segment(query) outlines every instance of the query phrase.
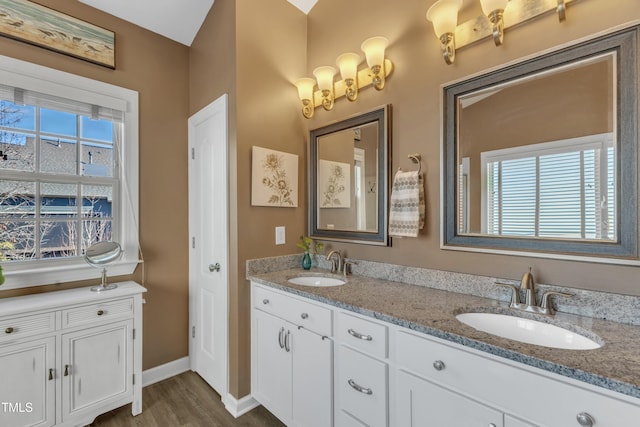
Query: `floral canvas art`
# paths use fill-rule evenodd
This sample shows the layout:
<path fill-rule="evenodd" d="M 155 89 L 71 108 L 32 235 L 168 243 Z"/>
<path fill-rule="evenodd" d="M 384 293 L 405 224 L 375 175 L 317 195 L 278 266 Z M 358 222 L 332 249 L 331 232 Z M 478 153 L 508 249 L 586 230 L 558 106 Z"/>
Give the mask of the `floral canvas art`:
<path fill-rule="evenodd" d="M 293 154 L 273 150 L 255 146 L 254 145 L 252 153 L 252 206 L 259 206 L 288 207 L 298 207 L 298 156 Z"/>
<path fill-rule="evenodd" d="M 350 185 L 351 181 L 350 174 L 350 165 L 346 163 L 323 160 L 319 160 L 318 171 L 318 191 L 320 208 L 350 208 L 351 202 L 351 196 Z"/>

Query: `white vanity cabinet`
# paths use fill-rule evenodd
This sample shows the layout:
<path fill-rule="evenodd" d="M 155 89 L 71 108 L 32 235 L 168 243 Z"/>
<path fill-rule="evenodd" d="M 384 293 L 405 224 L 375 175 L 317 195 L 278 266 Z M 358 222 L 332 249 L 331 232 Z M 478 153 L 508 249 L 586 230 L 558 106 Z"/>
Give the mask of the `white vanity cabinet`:
<path fill-rule="evenodd" d="M 252 283 L 252 326 L 251 330 L 252 348 L 251 364 L 252 368 L 252 396 L 265 407 L 289 426 L 310 427 L 329 427 L 333 425 L 333 406 L 332 402 L 333 374 L 332 313 L 329 308 Z"/>
<path fill-rule="evenodd" d="M 337 415 L 336 422 L 337 427 L 356 426 L 384 427 L 388 426 L 388 413 L 389 369 L 387 357 L 388 353 L 388 326 L 365 318 L 341 311 L 336 311 L 336 334 L 337 348 L 335 364 L 336 372 L 335 402 Z"/>
<path fill-rule="evenodd" d="M 582 383 L 531 367 L 520 365 L 452 343 L 399 328 L 396 333 L 397 380 L 396 389 L 398 395 L 396 410 L 398 426 L 433 426 L 443 425 L 441 420 L 456 420 L 450 425 L 505 427 L 617 427 L 635 424 L 640 418 L 640 406 L 638 400 Z"/>
<path fill-rule="evenodd" d="M 141 413 L 142 313 L 142 293 L 147 290 L 133 282 L 123 282 L 114 290 L 103 292 L 92 292 L 89 287 L 21 297 L 0 299 L 0 401 L 0 425 L 16 427 L 29 426 L 72 426 L 89 424 L 98 415 L 128 403 L 132 403 L 132 415 Z"/>

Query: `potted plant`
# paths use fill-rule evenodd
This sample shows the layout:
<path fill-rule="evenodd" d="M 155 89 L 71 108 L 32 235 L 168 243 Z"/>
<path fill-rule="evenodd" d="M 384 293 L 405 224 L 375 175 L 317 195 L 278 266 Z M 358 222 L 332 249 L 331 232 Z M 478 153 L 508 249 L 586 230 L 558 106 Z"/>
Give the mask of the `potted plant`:
<path fill-rule="evenodd" d="M 302 265 L 303 269 L 308 270 L 311 268 L 312 263 L 310 253 L 318 254 L 325 248 L 323 243 L 316 242 L 311 238 L 307 236 L 300 236 L 299 242 L 296 245 L 304 250 L 302 261 Z"/>

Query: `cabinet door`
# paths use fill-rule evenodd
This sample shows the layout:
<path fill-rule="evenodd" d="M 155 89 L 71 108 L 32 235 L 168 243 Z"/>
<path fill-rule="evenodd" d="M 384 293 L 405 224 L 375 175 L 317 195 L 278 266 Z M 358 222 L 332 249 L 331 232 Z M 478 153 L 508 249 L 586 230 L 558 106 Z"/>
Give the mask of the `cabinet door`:
<path fill-rule="evenodd" d="M 55 380 L 59 376 L 55 368 L 55 337 L 2 346 L 0 352 L 0 426 L 23 427 L 23 426 L 42 427 L 52 426 L 55 422 Z"/>
<path fill-rule="evenodd" d="M 486 406 L 420 378 L 399 370 L 397 378 L 397 418 L 399 427 L 430 427 L 453 426 L 476 427 L 503 427 L 503 414 L 495 409 Z"/>
<path fill-rule="evenodd" d="M 62 420 L 67 421 L 74 416 L 82 416 L 88 413 L 100 413 L 97 409 L 110 410 L 120 402 L 130 401 L 133 391 L 133 363 L 132 320 L 65 334 L 62 337 Z"/>
<path fill-rule="evenodd" d="M 253 310 L 252 341 L 252 395 L 271 412 L 285 423 L 289 423 L 291 418 L 292 386 L 292 376 L 291 351 L 287 352 L 285 346 L 285 337 L 288 327 L 286 322 L 276 317 L 257 310 Z"/>
<path fill-rule="evenodd" d="M 293 374 L 292 383 L 292 405 L 294 425 L 302 427 L 328 427 L 332 425 L 332 400 L 333 372 L 332 368 L 333 346 L 331 340 L 304 329 L 295 329 L 290 331 L 290 336 L 288 344 L 292 354 L 292 370 Z"/>

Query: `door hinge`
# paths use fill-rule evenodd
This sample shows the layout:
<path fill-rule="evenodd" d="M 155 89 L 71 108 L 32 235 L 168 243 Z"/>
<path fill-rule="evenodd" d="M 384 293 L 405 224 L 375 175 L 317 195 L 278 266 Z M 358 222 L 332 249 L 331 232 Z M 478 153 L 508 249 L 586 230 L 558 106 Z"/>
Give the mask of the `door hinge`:
<path fill-rule="evenodd" d="M 194 159 L 195 159 L 195 149 L 193 146 L 191 149 L 191 158 Z"/>
<path fill-rule="evenodd" d="M 135 327 L 132 331 L 132 339 L 135 340 L 136 338 L 136 331 Z"/>
<path fill-rule="evenodd" d="M 192 248 L 195 248 L 195 237 L 192 237 Z"/>
<path fill-rule="evenodd" d="M 195 338 L 195 326 L 192 326 L 192 338 Z"/>

